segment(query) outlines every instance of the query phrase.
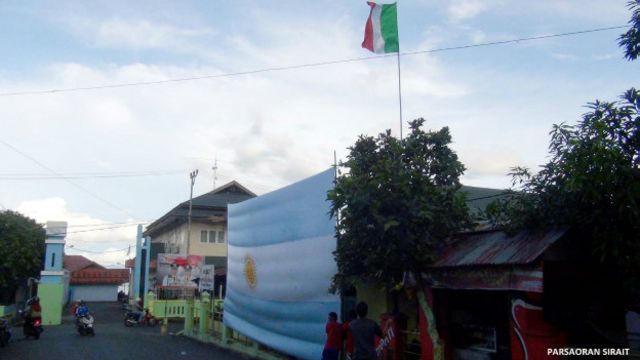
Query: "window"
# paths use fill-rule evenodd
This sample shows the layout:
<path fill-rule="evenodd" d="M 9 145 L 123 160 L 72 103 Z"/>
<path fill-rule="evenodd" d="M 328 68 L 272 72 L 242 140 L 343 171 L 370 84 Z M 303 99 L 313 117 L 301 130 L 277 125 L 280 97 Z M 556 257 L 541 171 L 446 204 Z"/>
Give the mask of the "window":
<path fill-rule="evenodd" d="M 55 255 L 57 254 L 53 253 L 52 254 L 51 262 L 51 266 L 53 269 L 55 262 Z"/>
<path fill-rule="evenodd" d="M 209 231 L 209 243 L 215 243 L 216 239 L 216 231 Z"/>
<path fill-rule="evenodd" d="M 223 231 L 218 231 L 218 241 L 216 242 L 220 243 L 224 243 L 225 241 L 225 232 Z"/>
<path fill-rule="evenodd" d="M 201 243 L 206 243 L 207 241 L 207 232 L 208 231 L 204 230 L 202 231 L 201 232 L 201 237 L 200 239 Z"/>

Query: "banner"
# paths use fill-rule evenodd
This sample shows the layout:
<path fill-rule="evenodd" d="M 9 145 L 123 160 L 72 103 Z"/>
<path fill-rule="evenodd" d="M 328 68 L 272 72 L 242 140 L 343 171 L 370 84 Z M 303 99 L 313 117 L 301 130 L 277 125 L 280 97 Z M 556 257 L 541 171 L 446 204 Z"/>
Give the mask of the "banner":
<path fill-rule="evenodd" d="M 164 287 L 168 286 L 175 287 L 190 287 L 197 288 L 202 271 L 202 267 L 204 263 L 204 256 L 194 255 L 166 254 L 162 253 L 158 254 L 156 280 L 156 285 Z"/>
<path fill-rule="evenodd" d="M 334 170 L 330 169 L 317 175 L 268 194 L 236 204 L 230 204 L 228 212 L 228 259 L 227 290 L 224 306 L 224 324 L 253 339 L 282 352 L 303 359 L 320 360 L 326 336 L 325 328 L 328 312 L 340 313 L 340 296 L 328 293 L 332 278 L 337 269 L 332 253 L 336 249 L 335 230 L 335 221 L 329 217 L 330 203 L 327 199 L 327 191 L 333 187 Z"/>
<path fill-rule="evenodd" d="M 213 293 L 214 292 L 215 276 L 215 270 L 214 265 L 203 265 L 199 281 L 198 288 L 200 292 L 205 291 L 209 291 Z"/>

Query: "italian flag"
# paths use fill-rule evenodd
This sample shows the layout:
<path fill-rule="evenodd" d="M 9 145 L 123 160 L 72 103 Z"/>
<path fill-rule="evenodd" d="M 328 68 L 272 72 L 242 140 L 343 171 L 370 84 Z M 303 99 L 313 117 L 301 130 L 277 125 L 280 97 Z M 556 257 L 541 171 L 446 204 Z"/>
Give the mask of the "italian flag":
<path fill-rule="evenodd" d="M 367 2 L 371 9 L 369 17 L 366 24 L 364 41 L 362 43 L 362 47 L 367 49 L 375 53 L 388 53 L 399 52 L 399 46 L 396 3 L 388 4 L 377 4 L 373 2 Z"/>

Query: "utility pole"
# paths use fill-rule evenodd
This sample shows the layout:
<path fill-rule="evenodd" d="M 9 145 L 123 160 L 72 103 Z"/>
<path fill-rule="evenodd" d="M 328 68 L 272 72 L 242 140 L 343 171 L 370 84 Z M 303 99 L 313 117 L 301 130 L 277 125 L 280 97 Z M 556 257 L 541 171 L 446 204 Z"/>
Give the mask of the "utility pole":
<path fill-rule="evenodd" d="M 195 180 L 198 174 L 198 168 L 190 173 L 190 197 L 189 201 L 188 222 L 187 244 L 186 254 L 188 255 L 190 250 L 191 225 L 192 205 L 193 189 L 195 182 Z"/>
<path fill-rule="evenodd" d="M 214 160 L 214 166 L 212 167 L 213 175 L 213 190 L 217 189 L 216 188 L 217 174 L 217 168 L 218 170 L 217 163 L 217 154 Z"/>

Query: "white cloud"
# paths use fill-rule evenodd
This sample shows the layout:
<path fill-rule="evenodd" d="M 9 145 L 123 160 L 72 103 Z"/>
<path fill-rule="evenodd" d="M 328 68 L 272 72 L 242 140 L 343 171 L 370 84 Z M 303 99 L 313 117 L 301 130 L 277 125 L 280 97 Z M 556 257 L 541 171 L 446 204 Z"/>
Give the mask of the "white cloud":
<path fill-rule="evenodd" d="M 234 179 L 261 194 L 325 169 L 332 164 L 334 149 L 342 160 L 359 134 L 375 135 L 389 127 L 397 135 L 398 119 L 397 69 L 394 57 L 373 60 L 159 85 L 0 98 L 0 122 L 3 138 L 39 161 L 60 172 L 120 171 L 201 168 L 194 194 L 211 190 L 213 157 L 218 156 L 218 185 Z M 416 117 L 427 117 L 429 127 L 450 126 L 457 151 L 469 169 L 467 178 L 477 184 L 499 184 L 509 166 L 516 163 L 534 167 L 544 156 L 550 123 L 575 119 L 589 93 L 576 79 L 552 77 L 540 67 L 532 77 L 532 63 L 522 62 L 518 68 L 473 60 L 477 53 L 465 51 L 403 57 L 403 106 L 405 122 Z M 49 67 L 37 81 L 11 82 L 1 79 L 3 91 L 71 87 L 162 80 L 366 56 L 357 44 L 361 36 L 361 21 L 352 26 L 346 21 L 273 18 L 269 16 L 245 19 L 261 31 L 259 40 L 246 34 L 223 38 L 224 62 L 150 63 L 60 63 Z M 135 47 L 173 51 L 205 51 L 198 47 L 203 37 L 218 36 L 212 31 L 163 23 L 112 19 L 85 26 L 86 38 L 103 46 L 130 49 Z M 188 171 L 181 176 L 102 181 L 90 179 L 79 180 L 83 186 L 136 215 L 136 220 L 157 218 L 188 197 Z M 26 199 L 48 199 L 43 207 L 55 209 L 41 221 L 67 217 L 77 222 L 124 222 L 129 217 L 62 181 L 0 186 L 0 198 L 6 207 Z M 490 30 L 455 25 L 456 32 L 435 25 L 428 28 L 419 49 L 438 47 L 445 43 L 467 43 L 466 36 L 477 42 L 496 39 Z M 77 247 L 108 244 L 100 249 L 120 249 L 135 238 L 134 227 L 111 232 L 79 233 Z M 27 172 L 43 172 L 40 167 L 0 145 L 0 157 L 7 168 Z M 493 2 L 458 1 L 457 17 L 462 20 L 481 15 Z M 157 24 L 159 33 L 146 40 L 125 31 L 150 31 Z M 100 33 L 100 26 L 111 21 L 114 29 Z M 49 198 L 55 193 L 69 204 L 56 202 Z M 41 204 L 33 204 L 27 210 L 35 212 Z M 116 238 L 124 242 L 107 243 Z"/>
<path fill-rule="evenodd" d="M 31 218 L 44 225 L 49 221 L 67 221 L 66 253 L 72 255 L 83 255 L 103 265 L 115 265 L 120 262 L 123 266 L 127 250 L 120 250 L 135 244 L 136 236 L 136 226 L 123 226 L 124 224 L 113 225 L 103 220 L 95 218 L 87 214 L 70 211 L 65 200 L 59 196 L 43 199 L 28 200 L 20 203 L 15 210 Z M 132 258 L 136 250 L 132 246 Z M 129 223 L 136 223 L 130 219 Z"/>
<path fill-rule="evenodd" d="M 209 26 L 189 26 L 168 22 L 161 22 L 143 18 L 114 16 L 105 19 L 95 15 L 80 16 L 72 13 L 60 16 L 58 22 L 74 36 L 86 42 L 88 46 L 93 47 L 120 50 L 134 50 L 138 51 L 151 50 L 160 50 L 173 53 L 196 55 L 203 58 L 212 60 L 221 58 L 221 54 L 210 46 L 213 41 L 221 42 L 218 31 Z"/>
<path fill-rule="evenodd" d="M 119 18 L 113 18 L 98 23 L 94 29 L 97 40 L 97 45 L 106 47 L 144 49 L 147 48 L 170 48 L 195 38 L 205 35 L 210 35 L 214 33 L 212 29 L 197 29 L 179 28 L 172 25 L 155 23 L 148 20 L 127 20 Z"/>
<path fill-rule="evenodd" d="M 578 56 L 572 54 L 560 53 L 552 53 L 551 56 L 556 59 L 561 60 L 570 60 L 572 61 L 580 59 Z"/>
<path fill-rule="evenodd" d="M 470 19 L 475 17 L 489 8 L 491 4 L 489 1 L 475 0 L 456 0 L 451 2 L 447 10 L 450 20 L 454 22 L 458 22 Z"/>

